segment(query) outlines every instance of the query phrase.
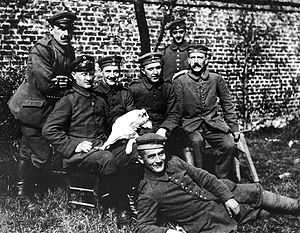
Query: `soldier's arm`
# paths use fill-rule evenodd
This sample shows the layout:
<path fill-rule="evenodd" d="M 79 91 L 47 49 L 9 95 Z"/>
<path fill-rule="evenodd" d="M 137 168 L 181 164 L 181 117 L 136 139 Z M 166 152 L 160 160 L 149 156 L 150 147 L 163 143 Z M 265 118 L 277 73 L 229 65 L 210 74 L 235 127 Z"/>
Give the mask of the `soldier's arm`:
<path fill-rule="evenodd" d="M 182 84 L 177 78 L 173 83 L 174 87 L 174 91 L 176 96 L 177 105 L 179 117 L 181 120 L 183 113 L 183 106 L 184 104 L 183 99 L 184 101 L 183 88 Z"/>
<path fill-rule="evenodd" d="M 64 157 L 68 158 L 72 156 L 78 144 L 83 141 L 80 139 L 72 138 L 68 135 L 66 131 L 70 122 L 70 119 L 72 115 L 72 105 L 70 101 L 66 95 L 62 99 L 57 102 L 54 109 L 51 113 L 47 119 L 42 131 L 43 136 L 53 145 L 58 152 L 62 153 Z"/>
<path fill-rule="evenodd" d="M 238 123 L 237 116 L 235 110 L 235 106 L 234 106 L 232 97 L 224 79 L 220 76 L 218 76 L 217 92 L 220 99 L 220 103 L 222 108 L 225 121 L 231 129 L 233 133 L 238 131 Z"/>
<path fill-rule="evenodd" d="M 129 90 L 126 90 L 124 94 L 124 103 L 126 110 L 126 112 L 128 112 L 134 109 L 135 109 L 134 102 L 134 100 L 132 94 Z"/>
<path fill-rule="evenodd" d="M 44 95 L 51 95 L 57 91 L 59 90 L 59 86 L 55 84 L 56 83 L 52 81 L 55 77 L 56 76 L 55 71 L 53 66 L 54 60 L 55 59 L 50 47 L 40 44 L 36 44 L 33 48 L 31 52 L 31 62 L 29 62 L 30 66 L 29 71 L 29 76 L 35 84 L 39 91 Z"/>
<path fill-rule="evenodd" d="M 158 204 L 154 199 L 149 196 L 145 194 L 140 194 L 138 198 L 137 205 L 138 212 L 136 229 L 135 230 L 136 233 L 164 233 L 168 231 L 168 228 L 158 226 L 157 224 Z"/>
<path fill-rule="evenodd" d="M 166 118 L 161 125 L 160 128 L 164 128 L 168 130 L 168 131 L 172 131 L 175 127 L 179 125 L 179 120 L 180 122 L 179 115 L 179 111 L 178 106 L 176 101 L 176 97 L 173 86 L 171 85 L 170 84 L 168 91 L 167 107 L 166 114 Z"/>
<path fill-rule="evenodd" d="M 225 203 L 225 202 L 234 197 L 233 193 L 230 190 L 225 183 L 224 183 L 215 176 L 212 174 L 200 168 L 197 168 L 189 164 L 178 158 L 179 159 L 176 158 L 183 167 L 194 181 L 196 183 L 201 187 L 202 187 L 210 192 L 217 197 Z"/>

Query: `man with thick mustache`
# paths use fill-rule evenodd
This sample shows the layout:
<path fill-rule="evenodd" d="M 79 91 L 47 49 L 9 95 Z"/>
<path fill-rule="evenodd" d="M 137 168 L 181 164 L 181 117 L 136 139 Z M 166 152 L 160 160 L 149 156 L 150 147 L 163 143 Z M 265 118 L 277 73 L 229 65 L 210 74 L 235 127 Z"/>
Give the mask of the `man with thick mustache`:
<path fill-rule="evenodd" d="M 202 151 L 203 145 L 203 139 L 207 140 L 213 147 L 218 150 L 215 166 L 215 173 L 218 178 L 226 178 L 236 180 L 236 176 L 234 172 L 234 151 L 235 153 L 234 140 L 239 140 L 239 133 L 237 117 L 235 111 L 235 107 L 225 81 L 220 75 L 208 71 L 207 67 L 208 63 L 209 51 L 207 47 L 202 45 L 194 44 L 189 47 L 188 54 L 189 71 L 176 79 L 174 82 L 174 86 L 181 115 L 183 128 L 189 133 L 189 137 L 192 143 L 194 155 L 195 166 L 199 167 L 203 167 L 202 161 L 203 161 Z M 218 114 L 218 98 L 222 108 L 224 119 Z"/>
<path fill-rule="evenodd" d="M 187 60 L 188 55 L 187 50 L 189 43 L 185 40 L 186 30 L 186 24 L 184 19 L 176 19 L 168 25 L 167 28 L 169 32 L 172 39 L 172 43 L 165 48 L 162 59 L 163 63 L 163 75 L 164 79 L 172 81 L 176 76 L 178 72 L 185 70 L 189 68 Z"/>
<path fill-rule="evenodd" d="M 140 56 L 139 60 L 141 67 L 141 75 L 140 79 L 134 81 L 129 85 L 129 89 L 133 96 L 135 106 L 139 109 L 145 108 L 153 125 L 153 127 L 151 131 L 163 136 L 168 136 L 171 131 L 179 124 L 178 112 L 174 90 L 172 85 L 170 81 L 165 81 L 162 76 L 162 67 L 161 54 L 156 52 L 151 52 Z M 147 131 L 143 131 L 142 134 Z"/>
<path fill-rule="evenodd" d="M 286 215 L 300 216 L 300 200 L 276 194 L 266 190 L 258 183 L 250 184 L 237 184 L 227 179 L 218 179 L 213 175 L 200 168 L 196 168 L 185 162 L 176 156 L 167 159 L 164 149 L 166 138 L 156 134 L 151 133 L 138 137 L 136 140 L 139 156 L 139 160 L 144 166 L 143 178 L 139 185 L 137 206 L 138 214 L 135 233 L 178 233 L 182 232 L 193 233 L 229 233 L 236 229 L 238 224 L 244 224 L 251 221 L 277 214 Z M 169 222 L 178 227 L 175 228 L 166 226 L 165 222 Z"/>
<path fill-rule="evenodd" d="M 71 45 L 71 41 L 73 33 L 73 27 L 76 16 L 74 12 L 65 11 L 54 14 L 46 20 L 50 23 L 50 33 L 35 43 L 28 57 L 26 77 L 29 86 L 30 98 L 25 100 L 21 108 L 27 111 L 26 118 L 20 119 L 22 136 L 22 143 L 20 149 L 20 156 L 18 170 L 19 177 L 18 184 L 18 194 L 28 205 L 28 209 L 34 206 L 34 190 L 36 182 L 41 192 L 45 191 L 46 185 L 47 166 L 52 153 L 52 149 L 47 141 L 42 135 L 42 128 L 46 119 L 54 107 L 56 101 L 60 99 L 65 91 L 70 87 L 71 81 L 71 74 L 70 65 L 74 58 L 74 50 Z"/>

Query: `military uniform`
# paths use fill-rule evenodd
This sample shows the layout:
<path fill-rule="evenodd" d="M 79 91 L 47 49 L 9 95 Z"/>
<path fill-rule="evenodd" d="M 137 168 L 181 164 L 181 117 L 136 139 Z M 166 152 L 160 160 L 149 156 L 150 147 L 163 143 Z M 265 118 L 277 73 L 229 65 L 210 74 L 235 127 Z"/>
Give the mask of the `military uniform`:
<path fill-rule="evenodd" d="M 58 87 L 51 79 L 55 78 L 58 75 L 64 75 L 70 77 L 70 64 L 74 58 L 74 52 L 72 47 L 63 48 L 54 40 L 52 36 L 47 36 L 36 43 L 29 55 L 27 71 L 27 77 L 30 89 L 39 96 L 43 97 L 45 99 L 44 106 L 39 110 L 43 112 L 41 119 L 37 119 L 32 123 L 40 122 L 39 125 L 21 124 L 23 139 L 24 144 L 29 147 L 32 152 L 31 160 L 36 167 L 40 167 L 46 163 L 51 155 L 51 150 L 48 143 L 46 141 L 41 135 L 41 129 L 48 115 L 54 107 L 56 101 L 61 98 L 65 90 Z M 32 106 L 33 112 L 39 107 Z M 28 119 L 33 116 L 28 115 Z"/>
<path fill-rule="evenodd" d="M 209 72 L 206 68 L 201 74 L 196 75 L 190 71 L 174 80 L 174 87 L 179 107 L 180 114 L 182 118 L 182 125 L 185 130 L 190 133 L 190 138 L 193 144 L 195 165 L 198 167 L 202 167 L 202 153 L 201 148 L 203 148 L 203 138 L 209 142 L 214 148 L 219 150 L 219 152 L 216 159 L 215 170 L 216 175 L 220 178 L 227 178 L 235 180 L 234 167 L 234 154 L 235 150 L 233 138 L 229 133 L 232 132 L 238 132 L 238 123 L 234 105 L 231 96 L 224 79 L 220 75 Z M 219 102 L 222 108 L 223 117 L 219 116 L 218 110 Z"/>
<path fill-rule="evenodd" d="M 42 128 L 46 119 L 53 108 L 57 100 L 61 98 L 65 90 L 71 86 L 61 89 L 58 84 L 53 81 L 57 76 L 64 76 L 71 79 L 71 72 L 70 65 L 74 58 L 74 48 L 70 45 L 61 46 L 52 35 L 47 35 L 36 43 L 30 52 L 27 65 L 26 77 L 31 94 L 28 100 L 25 100 L 30 104 L 26 106 L 27 118 L 21 121 L 22 143 L 20 149 L 20 157 L 19 168 L 20 180 L 19 185 L 21 190 L 27 189 L 30 194 L 32 192 L 35 179 L 39 177 L 38 183 L 48 183 L 42 179 L 46 179 L 45 167 L 53 153 L 48 141 L 42 136 Z M 47 19 L 51 25 L 59 25 L 67 28 L 73 26 L 76 15 L 70 12 L 60 12 Z M 28 187 L 24 188 L 22 183 L 32 183 Z"/>
<path fill-rule="evenodd" d="M 110 127 L 110 128 L 117 118 L 126 113 L 134 109 L 135 109 L 134 104 L 133 98 L 131 94 L 128 90 L 128 89 L 120 85 L 118 85 L 111 87 L 107 85 L 103 82 L 100 82 L 98 86 L 95 88 L 95 92 L 100 94 L 98 95 L 103 95 L 107 102 L 109 106 L 109 112 L 108 117 L 109 115 L 108 123 Z"/>
<path fill-rule="evenodd" d="M 145 166 L 143 179 L 140 183 L 137 207 L 138 211 L 137 223 L 135 232 L 140 233 L 163 233 L 170 229 L 160 223 L 170 222 L 183 228 L 184 232 L 193 233 L 203 232 L 206 233 L 229 233 L 236 229 L 238 224 L 243 224 L 261 217 L 266 217 L 271 213 L 275 212 L 296 215 L 300 215 L 300 201 L 263 190 L 261 184 L 237 184 L 227 179 L 218 179 L 213 175 L 201 169 L 191 165 L 174 156 L 167 161 L 163 159 L 161 148 L 166 139 L 156 134 L 146 134 L 136 139 L 138 151 Z M 227 203 L 232 201 L 237 203 L 239 211 L 231 217 L 227 211 L 226 207 L 232 210 L 233 206 Z M 163 171 L 152 170 L 152 164 L 148 158 L 150 158 L 158 164 L 165 163 Z"/>
<path fill-rule="evenodd" d="M 163 76 L 165 80 L 167 80 L 172 81 L 173 75 L 179 71 L 188 69 L 189 67 L 187 60 L 188 54 L 187 50 L 190 44 L 186 41 L 184 41 L 181 45 L 177 45 L 173 43 L 165 48 L 164 53 L 162 58 L 163 64 Z"/>
<path fill-rule="evenodd" d="M 186 31 L 186 27 L 185 20 L 183 19 L 176 19 L 170 23 L 166 28 L 169 30 L 171 35 L 173 35 L 174 31 L 179 30 L 183 30 L 182 41 L 178 44 L 174 38 L 172 44 L 168 45 L 164 50 L 162 58 L 163 64 L 163 74 L 164 80 L 174 81 L 173 80 L 173 75 L 178 72 L 182 70 L 187 70 L 189 67 L 187 60 L 188 56 L 188 54 L 187 50 L 190 44 L 184 39 L 184 38 Z"/>
<path fill-rule="evenodd" d="M 43 135 L 53 144 L 56 149 L 63 156 L 63 166 L 65 167 L 76 166 L 84 168 L 102 175 L 108 175 L 114 173 L 119 165 L 127 162 L 127 158 L 119 159 L 120 163 L 114 163 L 119 156 L 127 156 L 118 149 L 118 153 L 113 154 L 107 151 L 97 150 L 86 153 L 75 153 L 75 149 L 80 142 L 87 140 L 92 142 L 94 147 L 102 145 L 107 138 L 107 123 L 109 107 L 104 99 L 95 93 L 89 91 L 74 84 L 73 88 L 57 103 L 53 111 L 49 116 L 43 128 Z"/>
<path fill-rule="evenodd" d="M 129 89 L 133 96 L 135 107 L 139 109 L 141 108 L 145 108 L 153 125 L 152 131 L 154 132 L 160 128 L 166 128 L 169 132 L 173 130 L 179 123 L 175 94 L 173 88 L 172 84 L 170 82 L 161 80 L 159 83 L 150 83 L 146 77 L 142 76 L 139 80 L 135 80 L 129 85 Z"/>

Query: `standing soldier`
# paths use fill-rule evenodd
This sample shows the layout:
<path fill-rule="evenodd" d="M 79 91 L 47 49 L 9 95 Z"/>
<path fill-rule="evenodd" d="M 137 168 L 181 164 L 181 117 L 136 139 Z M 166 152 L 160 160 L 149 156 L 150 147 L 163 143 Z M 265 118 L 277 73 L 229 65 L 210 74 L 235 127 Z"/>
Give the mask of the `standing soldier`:
<path fill-rule="evenodd" d="M 161 53 L 150 53 L 143 54 L 139 59 L 141 67 L 141 78 L 132 82 L 129 86 L 129 90 L 130 90 L 133 96 L 135 105 L 138 108 L 145 108 L 153 124 L 153 128 L 152 131 L 164 137 L 174 129 L 179 123 L 176 100 L 175 95 L 172 84 L 168 81 L 165 81 L 162 76 L 162 68 Z"/>
<path fill-rule="evenodd" d="M 169 80 L 171 81 L 178 75 L 173 75 L 183 70 L 187 70 L 189 66 L 188 67 L 187 58 L 187 49 L 189 45 L 189 43 L 185 40 L 186 30 L 186 25 L 184 19 L 178 19 L 170 23 L 170 25 L 166 28 L 168 28 L 170 32 L 170 36 L 172 37 L 172 44 L 166 47 L 162 58 L 163 62 L 163 75 L 165 80 Z"/>
<path fill-rule="evenodd" d="M 42 128 L 46 119 L 53 108 L 57 100 L 60 99 L 64 92 L 71 84 L 70 65 L 74 58 L 74 51 L 71 45 L 71 41 L 73 33 L 73 26 L 76 16 L 73 12 L 64 11 L 53 15 L 47 20 L 51 26 L 50 33 L 35 44 L 30 53 L 28 59 L 27 72 L 26 77 L 29 87 L 31 97 L 24 102 L 28 104 L 22 106 L 28 113 L 27 117 L 20 120 L 21 124 L 22 140 L 18 170 L 19 175 L 18 188 L 18 195 L 28 204 L 28 208 L 34 208 L 34 188 L 36 180 L 40 185 L 47 182 L 42 178 L 45 174 L 46 167 L 52 153 L 51 147 L 48 142 L 42 135 Z"/>

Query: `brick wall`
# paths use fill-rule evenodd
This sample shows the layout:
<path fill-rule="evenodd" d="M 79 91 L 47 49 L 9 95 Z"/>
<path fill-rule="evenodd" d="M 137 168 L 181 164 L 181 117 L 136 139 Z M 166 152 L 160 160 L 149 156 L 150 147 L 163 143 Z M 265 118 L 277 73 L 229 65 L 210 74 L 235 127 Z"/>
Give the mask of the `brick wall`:
<path fill-rule="evenodd" d="M 299 75 L 300 69 L 299 50 L 299 39 L 300 13 L 275 13 L 259 11 L 254 11 L 243 12 L 239 10 L 210 8 L 206 7 L 191 7 L 187 8 L 177 7 L 174 13 L 181 14 L 187 19 L 188 27 L 188 40 L 203 43 L 209 46 L 212 52 L 210 69 L 223 75 L 228 83 L 239 107 L 243 98 L 242 90 L 243 84 L 247 84 L 247 108 L 253 112 L 262 114 L 286 111 L 288 106 L 289 111 L 298 111 L 300 104 Z M 138 66 L 136 62 L 140 49 L 138 31 L 135 19 L 133 4 L 125 1 L 86 0 L 76 1 L 67 0 L 63 1 L 68 8 L 77 13 L 78 19 L 75 32 L 74 43 L 77 52 L 86 51 L 98 58 L 108 54 L 120 53 L 124 58 L 123 70 L 126 77 L 134 78 L 138 77 Z M 28 53 L 32 45 L 47 32 L 48 28 L 46 20 L 52 10 L 62 9 L 61 1 L 55 0 L 50 1 L 40 0 L 29 1 L 24 5 L 20 3 L 27 1 L 5 1 L 0 4 L 0 61 L 1 73 L 5 73 L 7 66 L 13 64 L 25 65 Z M 153 48 L 158 37 L 162 13 L 157 4 L 145 4 L 147 19 L 151 36 L 151 44 Z M 169 39 L 167 34 L 161 45 L 161 49 L 167 44 Z M 247 62 L 247 79 L 242 75 Z M 241 43 L 249 39 L 252 47 Z M 203 1 L 192 0 L 188 3 L 198 4 Z M 248 51 L 248 58 L 245 63 L 245 51 Z"/>

